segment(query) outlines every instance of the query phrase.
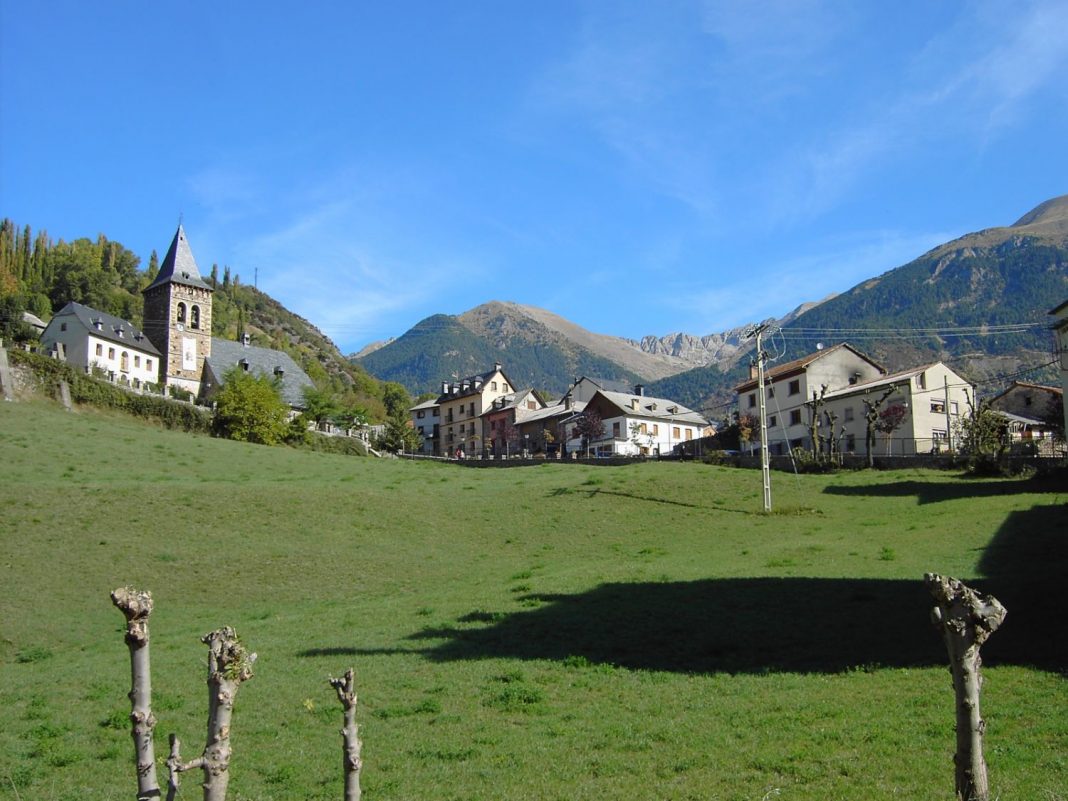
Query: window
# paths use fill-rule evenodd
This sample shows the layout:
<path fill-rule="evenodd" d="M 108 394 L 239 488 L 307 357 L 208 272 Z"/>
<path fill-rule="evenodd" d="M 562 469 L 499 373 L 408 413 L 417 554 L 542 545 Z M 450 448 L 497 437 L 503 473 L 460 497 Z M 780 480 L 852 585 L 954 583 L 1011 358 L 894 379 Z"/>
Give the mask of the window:
<path fill-rule="evenodd" d="M 420 419 L 424 419 L 425 415 L 425 411 L 424 410 L 421 410 L 417 411 L 417 418 Z"/>
<path fill-rule="evenodd" d="M 95 356 L 103 356 L 103 347 L 101 343 L 97 343 L 95 346 Z"/>
<path fill-rule="evenodd" d="M 191 328 L 196 329 L 200 329 L 200 307 L 194 304 L 191 309 L 191 321 L 190 319 Z"/>
<path fill-rule="evenodd" d="M 419 426 L 418 429 L 420 435 L 424 435 L 425 436 L 424 428 L 423 426 Z"/>
<path fill-rule="evenodd" d="M 847 422 L 854 420 L 854 410 L 852 406 L 844 408 L 844 420 Z"/>
<path fill-rule="evenodd" d="M 146 359 L 145 364 L 146 369 L 148 370 L 152 370 L 153 368 L 153 363 L 151 359 Z"/>
<path fill-rule="evenodd" d="M 932 429 L 932 436 L 933 440 L 938 441 L 947 439 L 947 434 L 945 430 L 936 429 Z"/>
<path fill-rule="evenodd" d="M 177 304 L 176 318 L 176 322 L 181 323 L 186 323 L 186 305 L 181 302 Z"/>
<path fill-rule="evenodd" d="M 856 449 L 856 444 L 855 435 L 849 434 L 846 438 L 846 442 L 845 449 L 847 453 L 855 453 Z"/>
<path fill-rule="evenodd" d="M 692 429 L 686 429 L 685 434 L 685 439 L 689 441 L 693 439 L 693 433 L 694 433 Z"/>
<path fill-rule="evenodd" d="M 770 399 L 775 397 L 774 387 L 772 386 L 768 386 L 767 391 L 767 397 Z"/>
<path fill-rule="evenodd" d="M 653 423 L 652 428 L 652 433 L 654 436 L 658 436 L 659 434 L 658 424 Z"/>
<path fill-rule="evenodd" d="M 527 409 L 530 410 L 536 410 L 537 406 L 536 402 L 532 400 L 528 400 L 527 403 Z"/>
<path fill-rule="evenodd" d="M 510 391 L 509 387 L 506 383 L 502 382 L 501 389 L 502 392 L 507 393 Z"/>
<path fill-rule="evenodd" d="M 469 404 L 469 414 L 473 417 L 475 413 L 474 408 L 474 404 L 473 402 Z"/>
<path fill-rule="evenodd" d="M 60 330 L 64 333 L 67 329 L 67 325 L 64 321 L 64 323 L 61 323 Z"/>
<path fill-rule="evenodd" d="M 931 402 L 930 409 L 932 413 L 945 413 L 945 401 L 942 399 L 932 399 Z"/>
<path fill-rule="evenodd" d="M 801 414 L 801 410 L 797 409 L 790 411 L 789 425 L 798 425 L 802 423 Z"/>
<path fill-rule="evenodd" d="M 754 393 L 749 395 L 748 400 L 748 405 L 751 409 L 757 405 L 756 395 Z"/>
<path fill-rule="evenodd" d="M 950 401 L 950 408 L 951 414 L 955 415 L 959 415 L 959 404 L 955 401 Z"/>
<path fill-rule="evenodd" d="M 435 417 L 439 417 L 440 408 L 436 407 L 432 410 L 432 416 Z"/>
<path fill-rule="evenodd" d="M 922 390 L 927 388 L 926 376 L 926 372 L 921 372 L 917 378 L 917 384 L 918 388 Z"/>
<path fill-rule="evenodd" d="M 492 380 L 491 385 L 491 390 L 496 392 L 497 388 L 497 382 Z"/>
<path fill-rule="evenodd" d="M 613 437 L 620 437 L 620 421 L 615 421 L 612 425 L 612 433 Z"/>
<path fill-rule="evenodd" d="M 680 427 L 676 426 L 672 428 L 672 434 L 673 438 L 678 439 L 681 437 L 681 432 Z"/>
<path fill-rule="evenodd" d="M 114 348 L 109 347 L 108 352 L 108 359 L 110 360 L 114 360 L 115 358 L 116 353 Z"/>
<path fill-rule="evenodd" d="M 129 356 L 128 352 L 124 351 L 121 353 L 120 366 L 120 370 L 124 372 L 129 372 Z"/>
<path fill-rule="evenodd" d="M 640 434 L 644 435 L 648 433 L 647 424 L 643 422 L 639 424 L 639 430 Z"/>
<path fill-rule="evenodd" d="M 138 368 L 141 366 L 141 359 L 140 355 L 135 355 L 134 358 L 134 366 Z"/>
<path fill-rule="evenodd" d="M 773 415 L 768 418 L 768 427 L 774 428 L 777 424 L 777 416 Z"/>
<path fill-rule="evenodd" d="M 800 394 L 800 379 L 790 380 L 788 393 L 790 396 Z"/>

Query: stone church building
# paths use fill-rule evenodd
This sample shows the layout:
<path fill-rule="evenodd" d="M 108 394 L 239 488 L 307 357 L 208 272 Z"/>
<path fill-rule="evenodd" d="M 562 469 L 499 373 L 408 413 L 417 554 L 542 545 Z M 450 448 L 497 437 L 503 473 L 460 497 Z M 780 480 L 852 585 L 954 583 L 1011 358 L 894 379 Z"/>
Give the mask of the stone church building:
<path fill-rule="evenodd" d="M 213 288 L 201 275 L 183 227 L 179 225 L 158 273 L 150 285 L 143 290 L 144 302 L 143 320 L 144 334 L 159 352 L 159 384 L 184 389 L 204 401 L 209 400 L 224 382 L 226 373 L 234 368 L 278 379 L 283 400 L 294 410 L 304 408 L 303 390 L 314 383 L 286 352 L 251 345 L 247 334 L 242 343 L 211 336 Z"/>

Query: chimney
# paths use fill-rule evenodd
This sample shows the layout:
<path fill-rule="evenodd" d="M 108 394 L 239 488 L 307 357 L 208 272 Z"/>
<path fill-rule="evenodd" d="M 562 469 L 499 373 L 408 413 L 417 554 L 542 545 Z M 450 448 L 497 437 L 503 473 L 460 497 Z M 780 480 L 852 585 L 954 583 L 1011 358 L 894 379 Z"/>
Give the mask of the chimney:
<path fill-rule="evenodd" d="M 250 335 L 246 333 L 242 337 L 242 343 L 245 348 L 250 347 Z"/>
<path fill-rule="evenodd" d="M 636 384 L 634 388 L 634 392 L 639 396 L 644 396 L 644 386 L 640 384 Z"/>
<path fill-rule="evenodd" d="M 502 364 L 498 362 L 497 361 L 494 365 L 494 371 L 497 372 L 501 371 L 503 368 Z"/>
<path fill-rule="evenodd" d="M 758 376 L 758 369 L 756 363 L 752 362 L 749 366 L 749 379 L 752 380 L 756 379 Z"/>
<path fill-rule="evenodd" d="M 443 395 L 449 393 L 449 384 L 447 381 L 443 381 L 442 384 L 442 389 L 441 391 Z"/>
<path fill-rule="evenodd" d="M 250 365 L 249 361 L 244 358 L 239 361 L 239 365 L 243 371 L 248 372 Z"/>
<path fill-rule="evenodd" d="M 563 400 L 564 402 L 564 410 L 570 410 L 571 406 L 572 400 L 570 395 L 566 395 Z"/>

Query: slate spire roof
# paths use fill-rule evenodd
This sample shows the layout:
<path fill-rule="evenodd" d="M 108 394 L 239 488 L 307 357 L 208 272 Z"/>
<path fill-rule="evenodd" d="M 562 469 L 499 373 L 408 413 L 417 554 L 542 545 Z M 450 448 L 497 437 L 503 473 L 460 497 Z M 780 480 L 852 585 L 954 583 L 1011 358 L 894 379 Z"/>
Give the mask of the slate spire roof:
<path fill-rule="evenodd" d="M 185 234 L 184 227 L 180 223 L 173 240 L 156 277 L 143 292 L 168 283 L 175 283 L 202 288 L 212 291 L 212 287 L 203 280 Z"/>

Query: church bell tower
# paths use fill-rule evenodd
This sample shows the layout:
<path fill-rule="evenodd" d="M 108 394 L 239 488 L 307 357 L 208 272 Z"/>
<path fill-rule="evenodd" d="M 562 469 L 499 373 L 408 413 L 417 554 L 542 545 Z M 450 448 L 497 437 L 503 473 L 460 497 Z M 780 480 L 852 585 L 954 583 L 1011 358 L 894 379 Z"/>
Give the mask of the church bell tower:
<path fill-rule="evenodd" d="M 150 285 L 143 290 L 143 331 L 162 354 L 159 383 L 180 388 L 199 395 L 205 361 L 211 354 L 212 302 L 213 289 L 201 276 L 183 228 L 180 223 L 173 240 L 156 276 Z"/>

